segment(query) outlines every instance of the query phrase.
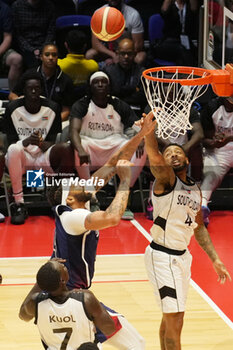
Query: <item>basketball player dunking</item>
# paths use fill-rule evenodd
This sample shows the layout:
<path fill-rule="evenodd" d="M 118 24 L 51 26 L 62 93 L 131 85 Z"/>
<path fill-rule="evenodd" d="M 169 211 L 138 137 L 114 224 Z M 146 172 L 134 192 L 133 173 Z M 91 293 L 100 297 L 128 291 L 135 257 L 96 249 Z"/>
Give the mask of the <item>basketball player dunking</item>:
<path fill-rule="evenodd" d="M 192 257 L 187 248 L 193 234 L 200 245 L 208 255 L 219 278 L 220 283 L 224 283 L 227 279 L 232 280 L 226 268 L 220 259 L 214 247 L 208 232 L 204 225 L 201 210 L 201 193 L 198 187 L 186 174 L 188 159 L 184 151 L 181 146 L 174 144 L 167 145 L 162 154 L 158 151 L 158 144 L 153 130 L 145 138 L 146 149 L 149 159 L 151 171 L 156 180 L 153 187 L 152 201 L 153 203 L 153 218 L 154 222 L 151 231 L 153 239 L 150 245 L 146 248 L 145 257 L 145 263 L 149 279 L 153 286 L 158 302 L 163 314 L 160 329 L 160 345 L 162 350 L 169 349 L 181 350 L 180 338 L 190 277 L 190 272 Z M 142 127 L 144 121 L 143 117 L 139 123 Z"/>

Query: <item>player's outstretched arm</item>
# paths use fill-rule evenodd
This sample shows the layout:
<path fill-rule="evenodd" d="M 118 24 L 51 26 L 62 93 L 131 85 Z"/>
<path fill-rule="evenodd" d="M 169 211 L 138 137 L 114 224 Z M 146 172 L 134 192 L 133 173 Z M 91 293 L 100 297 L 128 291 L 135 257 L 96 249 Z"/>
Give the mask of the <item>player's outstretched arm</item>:
<path fill-rule="evenodd" d="M 119 160 L 116 167 L 117 173 L 120 178 L 120 183 L 115 197 L 109 207 L 104 211 L 98 211 L 91 213 L 86 217 L 84 225 L 86 229 L 91 230 L 96 230 L 114 226 L 118 225 L 119 222 L 126 208 L 128 200 L 131 175 L 131 171 L 130 167 L 133 164 L 126 160 Z"/>
<path fill-rule="evenodd" d="M 149 114 L 146 116 L 145 114 L 144 122 L 142 126 L 141 125 L 141 130 L 132 138 L 121 148 L 113 154 L 113 156 L 106 162 L 104 166 L 97 170 L 92 176 L 96 178 L 100 178 L 105 180 L 104 184 L 108 184 L 107 183 L 116 172 L 116 165 L 119 159 L 130 160 L 137 149 L 139 145 L 143 139 L 150 131 L 154 130 L 156 123 L 157 122 L 153 120 L 153 115 Z M 101 188 L 97 186 L 96 191 L 97 191 Z"/>
<path fill-rule="evenodd" d="M 145 144 L 146 150 L 149 160 L 150 165 L 150 169 L 156 180 L 164 184 L 169 184 L 173 183 L 175 179 L 175 175 L 174 172 L 170 166 L 166 165 L 164 158 L 160 151 L 159 152 L 158 143 L 155 134 L 154 129 L 149 132 L 148 132 L 145 137 Z M 144 124 L 147 120 L 148 116 L 150 116 L 150 118 L 154 119 L 154 115 L 152 111 L 147 115 L 143 113 L 143 117 L 140 122 L 143 127 L 145 125 Z M 156 121 L 155 124 L 156 126 Z"/>
<path fill-rule="evenodd" d="M 108 313 L 90 290 L 83 291 L 84 293 L 84 300 L 85 308 L 88 314 L 93 321 L 96 327 L 100 329 L 106 336 L 109 336 L 115 332 L 115 326 L 114 322 Z"/>
<path fill-rule="evenodd" d="M 197 241 L 202 248 L 207 254 L 211 260 L 213 264 L 213 266 L 215 270 L 218 275 L 218 280 L 221 284 L 225 283 L 228 278 L 231 282 L 231 277 L 225 266 L 221 260 L 220 259 L 216 251 L 211 239 L 208 231 L 205 226 L 203 222 L 202 213 L 200 209 L 196 217 L 196 221 L 198 225 L 195 229 L 194 231 L 195 237 Z"/>

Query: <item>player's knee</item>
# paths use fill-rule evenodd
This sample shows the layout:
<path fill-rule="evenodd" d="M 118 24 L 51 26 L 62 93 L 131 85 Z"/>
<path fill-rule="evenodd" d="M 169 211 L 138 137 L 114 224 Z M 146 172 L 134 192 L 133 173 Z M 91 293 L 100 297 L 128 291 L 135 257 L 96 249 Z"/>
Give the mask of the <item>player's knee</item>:
<path fill-rule="evenodd" d="M 180 332 L 183 326 L 183 315 L 184 317 L 183 313 L 178 313 L 177 317 L 176 318 L 175 325 L 177 326 L 175 326 L 178 332 Z"/>
<path fill-rule="evenodd" d="M 73 161 L 74 155 L 74 151 L 72 147 L 69 143 L 62 143 L 61 146 L 62 146 L 61 151 L 63 152 L 63 156 L 67 159 L 70 159 L 68 160 Z"/>
<path fill-rule="evenodd" d="M 13 52 L 7 57 L 6 64 L 8 66 L 13 66 L 18 68 L 22 68 L 23 64 L 23 57 L 19 54 L 15 52 Z"/>
<path fill-rule="evenodd" d="M 66 143 L 58 143 L 53 146 L 50 153 L 50 164 L 53 165 L 55 164 L 55 167 L 59 165 L 62 161 L 66 163 L 66 164 L 73 163 L 73 158 L 74 156 L 73 149 L 70 144 Z"/>
<path fill-rule="evenodd" d="M 21 153 L 23 149 L 23 148 L 19 146 L 21 145 L 16 144 L 12 144 L 8 147 L 7 151 L 8 157 L 19 155 Z"/>
<path fill-rule="evenodd" d="M 171 329 L 175 330 L 176 332 L 180 332 L 182 328 L 183 324 L 184 312 L 176 312 L 178 313 L 165 314 L 163 318 L 165 322 L 166 328 L 166 330 Z"/>

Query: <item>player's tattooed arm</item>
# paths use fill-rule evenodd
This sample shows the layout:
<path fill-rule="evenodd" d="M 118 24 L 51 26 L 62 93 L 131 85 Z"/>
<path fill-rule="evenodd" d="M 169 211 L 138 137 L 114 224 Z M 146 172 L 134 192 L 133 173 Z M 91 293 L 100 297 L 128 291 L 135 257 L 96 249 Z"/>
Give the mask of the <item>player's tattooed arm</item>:
<path fill-rule="evenodd" d="M 104 165 L 93 174 L 91 175 L 95 178 L 102 179 L 104 180 L 104 185 L 99 186 L 97 183 L 97 187 L 96 185 L 95 190 L 96 192 L 100 190 L 102 187 L 106 185 L 111 178 L 115 175 L 116 171 L 116 167 L 114 166 Z"/>
<path fill-rule="evenodd" d="M 123 214 L 126 208 L 128 200 L 129 192 L 129 184 L 125 182 L 121 182 L 120 184 L 116 195 L 110 206 L 106 209 L 106 213 L 119 216 L 121 217 Z"/>
<path fill-rule="evenodd" d="M 197 241 L 202 248 L 208 255 L 213 262 L 217 259 L 219 258 L 211 239 L 209 234 L 207 230 L 204 225 L 199 225 L 195 230 L 195 237 Z"/>
<path fill-rule="evenodd" d="M 118 161 L 121 159 L 125 160 L 129 160 L 132 158 L 133 154 L 137 148 L 144 136 L 145 131 L 140 131 L 139 133 L 128 142 L 120 149 L 116 151 L 113 155 L 107 162 L 107 163 L 95 172 L 95 173 L 91 175 L 95 178 L 103 179 L 104 181 L 104 185 L 106 185 L 111 178 L 115 175 L 117 170 L 116 166 Z M 96 189 L 96 192 L 100 190 L 103 186 L 96 186 L 95 191 Z"/>
<path fill-rule="evenodd" d="M 111 177 L 115 174 L 117 169 L 116 167 L 117 163 L 120 159 L 125 160 L 130 160 L 145 136 L 155 129 L 156 122 L 153 118 L 153 113 L 149 113 L 148 115 L 144 115 L 143 123 L 140 126 L 140 131 L 133 137 L 121 148 L 116 151 L 112 156 L 105 164 L 105 165 L 96 171 L 92 176 L 96 178 L 104 179 L 104 186 L 108 182 Z M 97 192 L 102 186 L 100 187 L 95 187 Z"/>
<path fill-rule="evenodd" d="M 120 183 L 115 197 L 111 204 L 106 210 L 106 214 L 110 214 L 120 218 L 123 214 L 126 208 L 128 200 L 130 183 L 131 177 L 131 169 L 132 163 L 126 160 L 120 160 L 117 162 L 116 169 L 117 173 L 120 179 Z"/>
<path fill-rule="evenodd" d="M 94 230 L 101 229 L 113 226 L 119 224 L 121 218 L 126 208 L 128 200 L 131 175 L 131 165 L 132 165 L 129 161 L 125 160 L 119 160 L 117 163 L 116 170 L 118 175 L 120 179 L 120 183 L 115 197 L 109 207 L 104 211 L 99 211 L 93 212 L 88 215 L 85 220 L 85 228 L 89 230 Z"/>
<path fill-rule="evenodd" d="M 144 114 L 143 122 L 138 121 L 138 124 L 134 123 L 139 127 L 140 127 L 140 131 L 126 143 L 123 147 L 116 151 L 114 155 L 111 158 L 106 164 L 106 165 L 111 166 L 116 166 L 118 160 L 122 159 L 126 160 L 130 160 L 145 136 L 154 131 L 155 125 L 156 127 L 156 121 L 152 119 L 154 118 L 153 113 L 148 113 L 148 115 Z"/>
<path fill-rule="evenodd" d="M 203 218 L 201 210 L 198 211 L 196 218 L 196 222 L 198 225 L 195 229 L 194 231 L 195 237 L 197 241 L 202 248 L 208 255 L 213 262 L 217 259 L 219 259 L 218 255 L 213 244 L 211 239 L 209 233 L 204 225 Z"/>
<path fill-rule="evenodd" d="M 228 278 L 231 282 L 231 277 L 225 266 L 221 260 L 220 259 L 216 251 L 209 234 L 203 223 L 203 220 L 201 211 L 198 212 L 196 221 L 198 225 L 194 232 L 196 240 L 197 240 L 199 244 L 202 248 L 207 254 L 211 260 L 213 264 L 213 266 L 218 276 L 218 281 L 223 284 Z"/>
<path fill-rule="evenodd" d="M 108 208 L 104 211 L 97 211 L 93 212 L 88 215 L 87 216 L 85 220 L 85 228 L 89 230 L 97 230 L 115 226 L 119 224 L 121 218 L 126 208 L 129 194 L 129 185 L 127 189 L 124 183 L 121 183 L 114 199 Z"/>

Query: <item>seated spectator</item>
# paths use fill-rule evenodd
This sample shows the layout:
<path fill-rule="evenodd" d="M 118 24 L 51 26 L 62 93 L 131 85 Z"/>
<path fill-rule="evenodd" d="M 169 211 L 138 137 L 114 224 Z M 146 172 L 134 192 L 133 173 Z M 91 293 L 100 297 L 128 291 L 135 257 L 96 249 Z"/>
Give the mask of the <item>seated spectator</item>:
<path fill-rule="evenodd" d="M 76 88 L 76 99 L 80 98 L 84 96 L 86 92 L 86 86 L 89 76 L 93 73 L 98 70 L 98 63 L 93 60 L 87 60 L 84 55 L 86 50 L 87 44 L 87 37 L 83 31 L 76 30 L 72 30 L 68 32 L 65 43 L 65 46 L 68 52 L 67 56 L 62 59 L 58 59 L 58 64 L 64 73 L 66 73 L 72 79 L 73 83 Z"/>
<path fill-rule="evenodd" d="M 203 146 L 205 147 L 204 158 L 203 177 L 203 181 L 201 185 L 202 195 L 202 208 L 205 224 L 208 225 L 209 221 L 208 217 L 210 213 L 208 206 L 212 193 L 220 184 L 225 175 L 233 165 L 233 97 L 228 97 L 224 98 L 216 97 L 209 102 L 209 104 L 202 110 L 201 118 L 204 134 Z"/>
<path fill-rule="evenodd" d="M 1 101 L 0 99 L 0 181 L 1 183 L 5 167 L 5 155 L 7 144 L 6 146 L 5 135 L 4 121 L 2 117 L 5 112 L 5 108 L 8 103 L 8 101 Z M 5 217 L 1 212 L 0 215 L 0 223 L 5 221 Z"/>
<path fill-rule="evenodd" d="M 137 109 L 137 107 L 139 108 L 138 113 L 139 118 L 147 103 L 143 88 L 141 81 L 141 76 L 144 68 L 134 62 L 135 53 L 133 40 L 125 38 L 120 41 L 117 48 L 116 52 L 118 59 L 118 63 L 114 63 L 110 65 L 104 67 L 104 71 L 109 75 L 111 82 L 111 89 L 112 95 L 116 96 L 120 98 L 127 103 L 133 108 Z"/>
<path fill-rule="evenodd" d="M 38 65 L 41 51 L 43 45 L 48 42 L 52 42 L 55 38 L 55 9 L 52 3 L 48 0 L 16 0 L 12 5 L 13 20 L 14 26 L 14 34 L 15 48 L 23 57 L 25 68 L 30 68 Z"/>
<path fill-rule="evenodd" d="M 1 0 L 0 1 L 0 72 L 4 74 L 9 68 L 8 75 L 8 80 L 9 88 L 12 89 L 15 85 L 17 81 L 22 73 L 22 57 L 16 52 L 11 48 L 12 40 L 12 17 L 10 8 Z"/>
<path fill-rule="evenodd" d="M 125 0 L 125 3 L 134 8 L 139 12 L 144 25 L 144 31 L 145 29 L 144 36 L 147 40 L 148 36 L 148 21 L 151 15 L 155 13 L 159 13 L 163 2 L 163 0 L 158 0 L 154 1 L 148 0 Z"/>
<path fill-rule="evenodd" d="M 146 53 L 144 50 L 144 30 L 140 15 L 135 9 L 127 5 L 121 0 L 108 0 L 108 5 L 103 5 L 114 7 L 121 11 L 124 16 L 125 20 L 125 30 L 120 39 L 127 37 L 131 38 L 133 40 L 136 53 L 134 60 L 137 64 L 143 64 L 146 59 Z M 97 61 L 103 61 L 107 64 L 114 62 L 117 63 L 117 57 L 116 50 L 118 39 L 112 42 L 105 43 L 100 41 L 93 33 L 92 36 L 92 48 L 86 52 L 86 58 L 90 59 L 91 58 Z"/>
<path fill-rule="evenodd" d="M 90 178 L 90 169 L 95 170 L 102 166 L 113 153 L 129 140 L 128 139 L 135 135 L 135 131 L 132 128 L 134 121 L 138 119 L 134 112 L 129 105 L 117 98 L 110 95 L 110 84 L 109 77 L 103 72 L 95 72 L 90 78 L 90 94 L 81 99 L 74 104 L 71 111 L 70 120 L 70 136 L 73 147 L 75 151 L 75 166 L 80 178 L 86 179 Z M 143 147 L 139 147 L 138 152 L 135 153 L 131 160 L 135 165 L 132 170 L 131 187 L 133 186 L 139 175 L 146 161 L 146 156 Z M 131 220 L 133 217 L 133 213 L 131 213 Z"/>
<path fill-rule="evenodd" d="M 42 95 L 49 99 L 58 103 L 61 108 L 61 113 L 62 121 L 67 120 L 70 112 L 70 109 L 74 101 L 74 87 L 71 78 L 61 71 L 60 67 L 57 66 L 58 54 L 58 50 L 55 44 L 45 44 L 42 50 L 40 57 L 41 61 L 41 65 L 36 68 L 33 68 L 29 71 L 33 72 L 37 72 L 41 75 L 42 81 Z M 9 95 L 9 99 L 13 100 L 23 95 L 23 87 L 21 79 Z"/>
<path fill-rule="evenodd" d="M 4 170 L 5 164 L 5 158 L 3 150 L 3 145 L 1 143 L 1 138 L 0 140 L 0 182 L 1 182 Z M 5 217 L 1 212 L 0 215 L 0 223 L 5 221 Z"/>
<path fill-rule="evenodd" d="M 164 20 L 163 39 L 157 43 L 157 42 L 152 45 L 152 53 L 154 57 L 171 61 L 175 61 L 176 65 L 187 66 L 197 66 L 197 50 L 198 28 L 198 12 L 199 8 L 197 0 L 178 0 L 175 2 L 172 0 L 164 0 L 161 10 L 161 14 Z"/>
<path fill-rule="evenodd" d="M 55 144 L 57 133 L 61 132 L 61 120 L 60 109 L 58 104 L 41 96 L 41 75 L 36 72 L 29 72 L 24 74 L 22 81 L 24 92 L 24 96 L 11 102 L 7 105 L 4 117 L 4 125 L 9 146 L 6 155 L 6 164 L 9 171 L 15 203 L 11 204 L 11 223 L 16 224 L 23 224 L 28 215 L 24 203 L 22 183 L 22 175 L 26 173 L 26 170 L 33 169 L 38 169 L 42 170 L 46 173 L 53 173 L 56 171 L 67 172 L 69 166 L 73 164 L 72 152 L 68 144 Z"/>

